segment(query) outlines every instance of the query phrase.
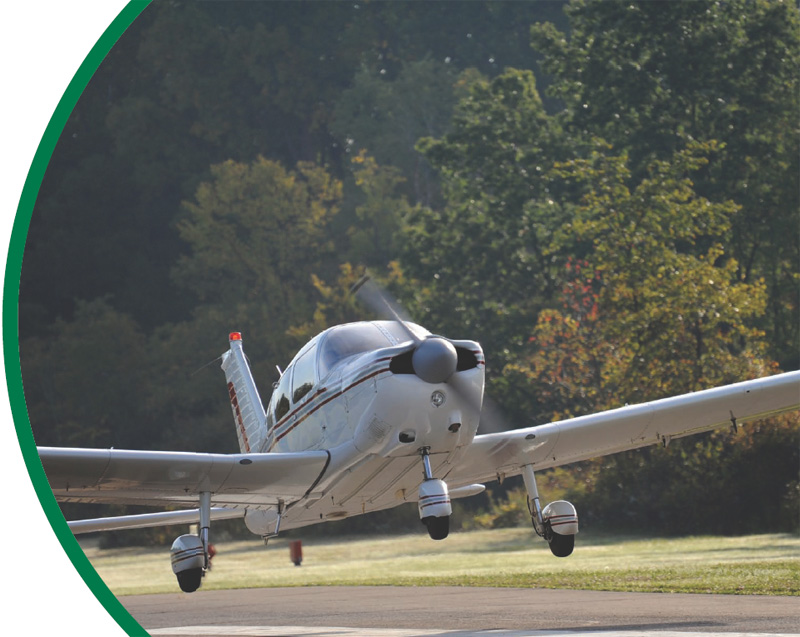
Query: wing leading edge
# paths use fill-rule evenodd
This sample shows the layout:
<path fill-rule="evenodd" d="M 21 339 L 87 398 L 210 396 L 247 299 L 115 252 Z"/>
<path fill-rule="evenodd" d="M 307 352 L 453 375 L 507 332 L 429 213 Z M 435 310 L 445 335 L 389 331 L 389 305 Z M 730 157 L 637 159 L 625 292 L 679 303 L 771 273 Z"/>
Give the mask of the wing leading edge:
<path fill-rule="evenodd" d="M 275 505 L 281 500 L 289 502 L 302 498 L 320 478 L 327 467 L 330 456 L 326 450 L 294 453 L 216 454 L 173 452 L 40 447 L 38 451 L 46 474 L 57 500 L 78 502 L 197 506 L 200 492 L 212 492 L 215 506 L 248 507 Z"/>
<path fill-rule="evenodd" d="M 447 474 L 447 481 L 454 486 L 520 474 L 522 465 L 532 465 L 539 470 L 659 443 L 668 444 L 669 440 L 729 425 L 735 425 L 800 407 L 800 371 L 796 371 L 682 395 L 523 429 L 476 436 L 456 467 Z"/>

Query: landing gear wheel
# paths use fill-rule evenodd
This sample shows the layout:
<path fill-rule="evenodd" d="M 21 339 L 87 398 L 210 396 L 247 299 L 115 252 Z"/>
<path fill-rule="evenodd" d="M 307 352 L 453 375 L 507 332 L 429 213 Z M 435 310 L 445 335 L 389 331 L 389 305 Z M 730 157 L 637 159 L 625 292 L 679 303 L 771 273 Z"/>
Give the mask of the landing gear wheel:
<path fill-rule="evenodd" d="M 446 538 L 449 533 L 449 522 L 450 516 L 435 517 L 432 516 L 421 519 L 427 528 L 430 538 L 436 540 L 441 540 Z"/>
<path fill-rule="evenodd" d="M 568 557 L 574 551 L 575 535 L 561 535 L 551 532 L 548 540 L 550 549 L 553 554 L 558 557 Z"/>
<path fill-rule="evenodd" d="M 176 574 L 179 585 L 182 591 L 187 593 L 194 592 L 199 588 L 202 580 L 203 572 L 203 568 L 191 568 Z"/>

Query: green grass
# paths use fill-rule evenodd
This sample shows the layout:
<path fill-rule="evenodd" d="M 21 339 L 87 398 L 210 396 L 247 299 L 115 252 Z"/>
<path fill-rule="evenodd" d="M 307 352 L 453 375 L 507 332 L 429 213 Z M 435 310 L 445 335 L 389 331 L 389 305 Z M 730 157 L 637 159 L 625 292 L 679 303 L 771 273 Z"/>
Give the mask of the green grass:
<path fill-rule="evenodd" d="M 204 590 L 259 587 L 330 585 L 476 586 L 558 588 L 623 591 L 787 595 L 800 595 L 800 536 L 779 534 L 738 537 L 698 537 L 662 539 L 625 538 L 579 534 L 574 555 L 562 559 L 552 556 L 546 544 L 524 528 L 486 531 L 458 532 L 441 542 L 431 541 L 425 533 L 368 539 L 310 539 L 303 542 L 304 565 L 296 568 L 289 560 L 288 539 L 272 540 L 266 549 L 258 539 L 217 544 L 217 556 L 203 584 Z M 86 546 L 86 555 L 116 595 L 177 592 L 177 583 L 171 571 L 168 546 L 155 549 L 133 548 L 105 550 Z"/>

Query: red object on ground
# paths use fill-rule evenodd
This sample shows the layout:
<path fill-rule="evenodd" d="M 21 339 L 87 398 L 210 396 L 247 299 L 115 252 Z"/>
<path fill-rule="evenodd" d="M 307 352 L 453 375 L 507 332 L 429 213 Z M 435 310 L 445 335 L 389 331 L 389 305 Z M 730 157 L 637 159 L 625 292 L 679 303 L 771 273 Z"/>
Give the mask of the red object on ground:
<path fill-rule="evenodd" d="M 296 566 L 300 566 L 302 562 L 302 544 L 301 540 L 293 540 L 289 542 L 290 559 L 294 564 Z"/>

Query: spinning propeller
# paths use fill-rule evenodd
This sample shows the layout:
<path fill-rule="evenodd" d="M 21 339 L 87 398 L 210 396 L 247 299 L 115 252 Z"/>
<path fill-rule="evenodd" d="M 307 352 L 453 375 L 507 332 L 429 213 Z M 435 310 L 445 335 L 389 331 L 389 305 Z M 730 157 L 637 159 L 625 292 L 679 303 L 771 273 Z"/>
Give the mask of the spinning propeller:
<path fill-rule="evenodd" d="M 458 354 L 452 342 L 440 336 L 430 335 L 421 338 L 410 326 L 411 319 L 400 303 L 366 273 L 351 287 L 351 292 L 373 311 L 377 315 L 394 320 L 416 346 L 411 359 L 413 371 L 421 380 L 433 384 L 447 383 L 449 387 L 475 409 L 481 412 L 480 422 L 483 434 L 508 430 L 500 409 L 486 396 L 475 398 L 474 393 L 461 383 L 459 377 L 455 375 L 458 365 Z"/>
<path fill-rule="evenodd" d="M 412 366 L 415 374 L 424 381 L 433 384 L 445 383 L 457 371 L 458 355 L 454 346 L 449 340 L 438 336 L 428 336 L 421 338 L 410 328 L 408 315 L 402 307 L 371 279 L 366 273 L 350 290 L 379 316 L 385 316 L 387 311 L 416 346 L 412 356 Z"/>

